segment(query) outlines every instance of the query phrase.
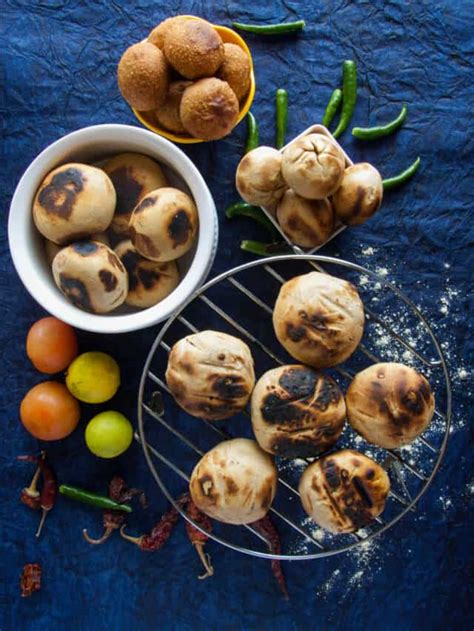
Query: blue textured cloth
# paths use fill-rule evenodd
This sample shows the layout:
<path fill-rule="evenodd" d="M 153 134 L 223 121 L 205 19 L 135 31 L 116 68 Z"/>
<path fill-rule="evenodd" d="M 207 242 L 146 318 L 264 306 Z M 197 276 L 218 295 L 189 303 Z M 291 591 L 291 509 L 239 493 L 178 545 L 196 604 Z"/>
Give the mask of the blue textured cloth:
<path fill-rule="evenodd" d="M 473 126 L 474 5 L 471 0 L 446 1 L 277 1 L 265 3 L 127 0 L 1 0 L 1 150 L 0 195 L 3 218 L 0 255 L 2 380 L 0 386 L 0 531 L 0 631 L 42 631 L 250 629 L 299 630 L 472 630 L 474 622 L 469 597 L 469 569 L 473 551 L 471 410 L 468 401 L 472 391 L 472 364 Z M 416 513 L 405 518 L 367 550 L 317 561 L 285 564 L 291 600 L 284 603 L 275 587 L 268 563 L 210 544 L 216 575 L 207 581 L 196 580 L 200 567 L 181 527 L 160 554 L 147 555 L 115 536 L 104 547 L 89 547 L 80 536 L 84 526 L 94 535 L 102 528 L 98 513 L 62 499 L 48 519 L 42 539 L 35 540 L 36 516 L 17 501 L 31 470 L 15 461 L 16 454 L 35 451 L 40 445 L 22 429 L 17 412 L 23 394 L 41 379 L 26 359 L 23 340 L 31 323 L 43 314 L 17 279 L 8 251 L 6 232 L 7 210 L 14 188 L 24 169 L 44 147 L 66 133 L 91 124 L 114 122 L 137 124 L 116 86 L 116 65 L 125 47 L 140 39 L 165 16 L 189 12 L 226 25 L 232 20 L 270 22 L 305 18 L 308 26 L 300 36 L 282 39 L 247 36 L 255 61 L 258 91 L 252 109 L 260 122 L 262 143 L 274 143 L 274 92 L 280 86 L 289 92 L 289 138 L 321 119 L 327 100 L 340 80 L 342 59 L 353 58 L 358 62 L 360 88 L 354 123 L 362 126 L 392 119 L 405 101 L 409 107 L 409 117 L 401 133 L 374 144 L 356 142 L 347 131 L 341 142 L 355 161 L 370 160 L 387 176 L 401 171 L 419 154 L 423 165 L 411 184 L 387 197 L 379 214 L 364 226 L 346 231 L 323 251 L 362 263 L 389 276 L 418 303 L 434 325 L 448 358 L 454 386 L 453 430 L 443 466 Z M 185 149 L 205 177 L 217 203 L 221 233 L 215 273 L 249 259 L 238 247 L 241 237 L 263 239 L 265 234 L 245 219 L 227 223 L 222 210 L 237 197 L 232 179 L 247 134 L 243 123 L 226 140 Z M 114 471 L 122 472 L 130 484 L 147 489 L 152 505 L 143 518 L 130 521 L 134 531 L 150 527 L 165 507 L 137 444 L 115 462 L 100 461 L 87 452 L 80 429 L 67 440 L 47 446 L 61 480 L 103 490 Z M 116 337 L 80 334 L 81 348 L 111 351 L 123 367 L 123 385 L 113 404 L 134 419 L 137 385 L 147 353 L 157 331 L 153 329 Z M 19 577 L 23 563 L 39 561 L 44 569 L 43 590 L 28 600 L 19 597 Z"/>

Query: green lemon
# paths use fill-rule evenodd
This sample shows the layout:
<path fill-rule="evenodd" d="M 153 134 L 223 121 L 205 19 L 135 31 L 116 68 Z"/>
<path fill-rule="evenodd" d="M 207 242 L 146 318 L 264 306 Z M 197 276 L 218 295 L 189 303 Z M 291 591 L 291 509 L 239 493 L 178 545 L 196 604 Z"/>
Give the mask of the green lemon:
<path fill-rule="evenodd" d="M 133 429 L 131 423 L 125 416 L 118 412 L 114 411 L 105 411 L 92 418 L 88 424 L 85 431 L 85 438 L 86 444 L 90 451 L 97 456 L 103 458 L 113 458 L 121 454 L 127 450 L 131 443 L 133 438 Z"/>
<path fill-rule="evenodd" d="M 78 356 L 69 366 L 66 377 L 66 384 L 68 389 L 72 395 L 81 401 L 88 403 L 102 403 L 107 401 L 114 396 L 120 384 L 120 370 L 118 364 L 111 356 L 101 352 L 87 352 Z"/>

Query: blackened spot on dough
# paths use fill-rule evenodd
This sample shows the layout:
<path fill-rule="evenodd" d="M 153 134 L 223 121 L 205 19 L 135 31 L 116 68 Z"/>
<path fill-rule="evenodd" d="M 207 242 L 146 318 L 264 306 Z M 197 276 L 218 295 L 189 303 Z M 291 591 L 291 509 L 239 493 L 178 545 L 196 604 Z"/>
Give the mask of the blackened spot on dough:
<path fill-rule="evenodd" d="M 138 279 L 145 289 L 149 290 L 156 286 L 159 280 L 160 276 L 159 272 L 155 270 L 142 267 L 138 267 L 137 271 Z"/>
<path fill-rule="evenodd" d="M 249 394 L 243 383 L 242 377 L 238 375 L 229 375 L 224 377 L 215 375 L 210 378 L 213 380 L 213 389 L 219 397 L 226 399 L 240 398 Z"/>
<path fill-rule="evenodd" d="M 64 219 L 68 219 L 72 212 L 77 195 L 83 190 L 83 184 L 85 179 L 82 173 L 78 168 L 71 167 L 54 175 L 50 183 L 40 191 L 38 198 L 39 204 L 49 213 L 57 215 Z"/>
<path fill-rule="evenodd" d="M 115 213 L 118 215 L 130 214 L 138 202 L 142 193 L 143 187 L 134 177 L 132 168 L 124 166 L 112 171 L 109 176 L 115 188 L 117 199 Z"/>
<path fill-rule="evenodd" d="M 99 248 L 98 244 L 92 241 L 79 241 L 72 244 L 72 247 L 75 252 L 83 256 L 87 256 L 92 254 L 96 252 Z"/>
<path fill-rule="evenodd" d="M 94 311 L 90 299 L 88 291 L 84 283 L 79 279 L 68 276 L 63 273 L 59 273 L 60 289 L 64 294 L 72 303 L 75 306 L 88 311 Z"/>
<path fill-rule="evenodd" d="M 135 290 L 138 284 L 138 280 L 136 272 L 139 260 L 139 254 L 133 250 L 129 249 L 122 255 L 121 259 L 123 263 L 128 274 L 129 280 L 129 291 Z"/>
<path fill-rule="evenodd" d="M 146 196 L 135 208 L 135 213 L 138 213 L 144 210 L 149 207 L 153 206 L 156 202 L 158 197 L 154 196 Z"/>
<path fill-rule="evenodd" d="M 339 487 L 341 482 L 340 475 L 340 470 L 336 462 L 330 458 L 326 458 L 322 463 L 322 468 L 328 484 L 331 490 L 335 490 Z"/>
<path fill-rule="evenodd" d="M 99 272 L 99 277 L 104 287 L 106 292 L 111 292 L 117 287 L 118 281 L 117 277 L 113 273 L 106 269 L 101 269 Z"/>
<path fill-rule="evenodd" d="M 189 234 L 191 230 L 191 224 L 187 212 L 181 208 L 174 215 L 168 227 L 168 233 L 175 246 L 185 244 L 189 237 Z"/>
<path fill-rule="evenodd" d="M 290 396 L 295 399 L 299 398 L 308 397 L 313 394 L 318 376 L 316 372 L 306 367 L 302 367 L 300 368 L 290 368 L 284 371 L 280 377 L 279 383 L 282 388 L 287 391 Z"/>
<path fill-rule="evenodd" d="M 295 326 L 292 324 L 287 324 L 286 328 L 286 332 L 289 339 L 294 342 L 299 342 L 306 336 L 306 332 L 305 327 L 301 326 Z"/>

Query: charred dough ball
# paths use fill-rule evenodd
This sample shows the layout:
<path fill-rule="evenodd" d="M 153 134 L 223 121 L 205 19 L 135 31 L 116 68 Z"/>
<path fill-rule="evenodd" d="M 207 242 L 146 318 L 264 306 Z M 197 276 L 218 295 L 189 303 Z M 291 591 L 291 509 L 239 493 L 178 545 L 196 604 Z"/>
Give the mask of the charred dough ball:
<path fill-rule="evenodd" d="M 256 442 L 245 438 L 236 438 L 219 444 L 203 456 L 192 472 L 190 483 L 190 493 L 193 501 L 200 510 L 212 518 L 225 523 L 234 524 L 245 524 L 254 522 L 264 517 L 271 505 L 276 492 L 277 478 L 277 471 L 271 457 L 260 449 Z"/>
<path fill-rule="evenodd" d="M 111 227 L 116 235 L 128 235 L 129 222 L 134 208 L 145 195 L 159 188 L 167 186 L 167 180 L 159 164 L 145 155 L 134 153 L 125 153 L 115 156 L 107 161 L 103 168 L 110 178 L 114 186 L 117 197 L 117 203 Z"/>
<path fill-rule="evenodd" d="M 308 515 L 321 527 L 333 533 L 344 533 L 353 532 L 367 525 L 383 512 L 386 498 L 390 489 L 390 482 L 387 474 L 381 466 L 368 457 L 354 450 L 346 449 L 321 458 L 307 467 L 300 480 L 299 490 L 303 506 Z"/>
<path fill-rule="evenodd" d="M 156 110 L 155 115 L 158 123 L 168 130 L 178 134 L 184 134 L 186 131 L 181 121 L 180 114 L 180 106 L 183 94 L 186 88 L 193 84 L 189 81 L 181 80 L 179 81 L 171 82 L 164 103 Z"/>
<path fill-rule="evenodd" d="M 332 201 L 335 212 L 339 220 L 348 225 L 353 225 L 362 224 L 378 210 L 381 204 L 383 195 L 383 190 L 382 179 L 378 170 L 368 163 L 359 163 L 345 169 L 344 174 L 339 187 L 332 196 Z"/>
<path fill-rule="evenodd" d="M 323 273 L 313 272 L 292 278 L 282 286 L 275 304 L 273 315 L 273 323 L 277 338 L 291 356 L 304 363 L 317 368 L 334 366 L 344 361 L 354 352 L 362 337 L 364 324 L 364 309 L 356 288 L 349 282 Z"/>
<path fill-rule="evenodd" d="M 80 241 L 63 248 L 54 259 L 52 267 L 54 279 L 58 287 L 67 298 L 77 307 L 93 313 L 107 313 L 121 305 L 125 300 L 128 289 L 128 282 L 127 273 L 122 263 L 112 249 L 102 243 L 91 241 Z"/>
<path fill-rule="evenodd" d="M 128 305 L 140 308 L 148 308 L 158 303 L 166 297 L 175 289 L 179 282 L 179 272 L 175 261 L 159 263 L 146 259 L 140 256 L 130 240 L 122 241 L 115 249 L 115 252 L 122 262 L 128 274 L 128 293 L 125 301 Z"/>
<path fill-rule="evenodd" d="M 428 381 L 413 368 L 397 363 L 379 363 L 371 366 L 356 375 L 351 383 L 346 396 L 348 418 L 353 428 L 369 442 L 385 448 L 398 448 L 411 442 L 429 426 L 435 409 L 435 401 Z"/>
<path fill-rule="evenodd" d="M 150 33 L 148 37 L 148 41 L 156 46 L 161 49 L 163 49 L 165 40 L 167 36 L 171 33 L 173 27 L 180 23 L 187 21 L 194 18 L 189 16 L 174 16 L 166 19 L 156 26 Z"/>
<path fill-rule="evenodd" d="M 181 20 L 174 23 L 165 37 L 163 50 L 167 60 L 179 74 L 188 79 L 195 79 L 214 75 L 224 60 L 224 47 L 222 39 L 215 29 L 207 21 L 200 20 Z"/>
<path fill-rule="evenodd" d="M 236 173 L 236 186 L 239 193 L 246 202 L 258 206 L 262 206 L 270 209 L 274 208 L 285 192 L 287 187 L 282 175 L 281 167 L 282 159 L 282 154 L 274 148 L 262 146 L 247 153 L 239 163 Z"/>
<path fill-rule="evenodd" d="M 123 55 L 118 66 L 118 81 L 120 92 L 129 105 L 137 110 L 146 111 L 156 109 L 165 99 L 168 86 L 168 70 L 165 58 L 161 50 L 156 46 L 147 41 L 131 45 Z"/>
<path fill-rule="evenodd" d="M 43 236 L 57 244 L 61 245 L 71 241 L 87 237 L 96 232 L 101 232 L 107 229 L 112 220 L 116 203 L 116 194 L 111 180 L 103 170 L 92 166 L 78 163 L 68 163 L 57 168 L 48 174 L 41 184 L 36 194 L 33 205 L 33 217 L 36 227 Z"/>
<path fill-rule="evenodd" d="M 250 85 L 250 76 L 251 66 L 249 57 L 241 47 L 235 44 L 229 43 L 224 43 L 224 60 L 219 69 L 217 76 L 228 83 L 236 95 L 240 102 L 248 93 Z"/>
<path fill-rule="evenodd" d="M 191 415 L 211 420 L 227 419 L 243 410 L 249 400 L 255 381 L 252 355 L 247 345 L 238 338 L 219 332 L 207 330 L 183 338 L 172 347 L 169 357 L 166 375 L 167 384 L 178 405 Z"/>
<path fill-rule="evenodd" d="M 329 377 L 302 365 L 286 365 L 268 371 L 258 380 L 253 392 L 251 402 L 251 415 L 254 434 L 261 448 L 270 453 L 289 458 L 302 458 L 315 456 L 331 447 L 338 439 L 342 431 L 346 413 L 344 398 L 337 384 Z"/>
<path fill-rule="evenodd" d="M 288 185 L 300 196 L 310 199 L 319 199 L 327 197 L 336 191 L 339 186 L 343 176 L 345 164 L 345 158 L 334 142 L 329 138 L 321 134 L 310 134 L 291 143 L 283 152 L 282 167 L 283 176 Z"/>
<path fill-rule="evenodd" d="M 165 187 L 154 191 L 145 196 L 136 207 L 132 215 L 129 228 L 133 244 L 141 255 L 153 261 L 164 262 L 177 259 L 187 252 L 193 245 L 198 226 L 198 216 L 196 206 L 190 196 L 176 188 Z"/>
<path fill-rule="evenodd" d="M 212 140 L 219 139 L 229 134 L 237 122 L 239 111 L 239 106 L 237 98 L 227 82 L 213 77 L 199 80 L 186 88 L 182 97 L 180 107 L 180 116 L 183 126 L 192 136 L 204 140 Z"/>
<path fill-rule="evenodd" d="M 277 208 L 277 218 L 281 228 L 285 234 L 293 243 L 302 247 L 311 248 L 325 243 L 334 232 L 334 213 L 331 204 L 326 198 L 318 200 L 311 200 L 303 198 L 290 189 L 284 195 Z"/>

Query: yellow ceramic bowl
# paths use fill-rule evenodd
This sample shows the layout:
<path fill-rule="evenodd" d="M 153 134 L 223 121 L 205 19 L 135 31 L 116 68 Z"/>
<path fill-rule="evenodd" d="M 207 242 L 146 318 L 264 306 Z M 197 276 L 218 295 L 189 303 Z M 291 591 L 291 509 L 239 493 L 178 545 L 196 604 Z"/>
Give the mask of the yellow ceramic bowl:
<path fill-rule="evenodd" d="M 244 118 L 249 111 L 254 98 L 256 88 L 252 57 L 248 46 L 239 34 L 227 27 L 213 24 L 214 29 L 219 33 L 224 43 L 232 43 L 237 45 L 245 51 L 249 58 L 250 62 L 250 88 L 244 102 L 242 103 L 236 125 Z M 153 112 L 143 112 L 132 108 L 133 113 L 142 124 L 150 130 L 176 143 L 189 144 L 201 143 L 206 141 L 191 136 L 177 135 L 163 128 L 157 126 L 157 122 L 153 115 Z M 196 17 L 194 16 L 185 16 L 188 17 Z"/>

